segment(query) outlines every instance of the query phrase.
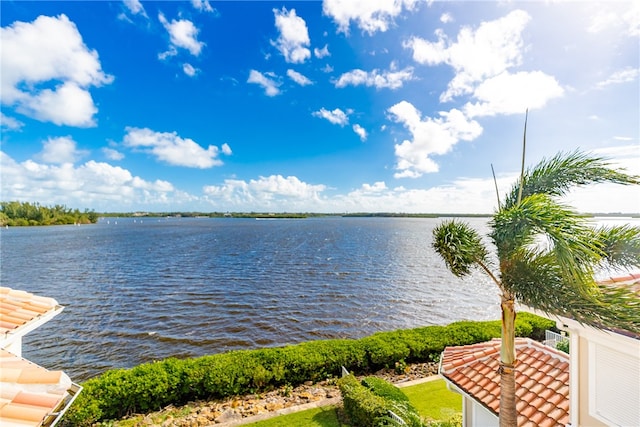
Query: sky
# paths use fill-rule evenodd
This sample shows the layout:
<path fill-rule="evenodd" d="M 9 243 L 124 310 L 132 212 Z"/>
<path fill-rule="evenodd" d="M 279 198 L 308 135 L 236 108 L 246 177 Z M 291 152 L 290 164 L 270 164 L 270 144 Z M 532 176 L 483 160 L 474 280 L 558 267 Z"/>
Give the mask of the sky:
<path fill-rule="evenodd" d="M 493 213 L 498 206 L 496 184 L 501 198 L 510 190 L 520 171 L 525 114 L 527 109 L 526 166 L 562 152 L 581 151 L 606 158 L 612 166 L 640 175 L 640 2 L 590 1 L 470 1 L 450 2 L 405 0 L 241 1 L 4 1 L 0 2 L 1 201 L 21 201 L 106 212 L 320 212 Z M 600 184 L 572 192 L 563 200 L 582 212 L 640 213 L 640 188 Z"/>

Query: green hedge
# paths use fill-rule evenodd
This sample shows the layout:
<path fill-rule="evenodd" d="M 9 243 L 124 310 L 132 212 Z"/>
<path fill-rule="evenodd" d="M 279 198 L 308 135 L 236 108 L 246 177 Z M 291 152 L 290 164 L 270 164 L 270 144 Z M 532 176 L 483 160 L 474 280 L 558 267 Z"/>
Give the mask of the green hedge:
<path fill-rule="evenodd" d="M 182 360 L 172 358 L 127 369 L 110 370 L 82 384 L 84 389 L 64 417 L 66 425 L 88 426 L 98 421 L 120 418 L 132 413 L 145 413 L 162 408 L 170 404 L 179 405 L 195 399 L 225 398 L 230 396 L 254 393 L 285 385 L 295 386 L 309 380 L 316 381 L 339 375 L 341 365 L 355 373 L 361 374 L 387 367 L 394 367 L 397 362 L 418 362 L 435 360 L 446 346 L 470 344 L 500 336 L 500 321 L 482 322 L 456 322 L 446 326 L 433 326 L 388 332 L 380 332 L 358 340 L 342 339 L 312 341 L 283 347 L 236 351 Z M 544 329 L 553 329 L 555 322 L 527 313 L 519 313 L 516 324 L 517 336 L 544 337 Z"/>

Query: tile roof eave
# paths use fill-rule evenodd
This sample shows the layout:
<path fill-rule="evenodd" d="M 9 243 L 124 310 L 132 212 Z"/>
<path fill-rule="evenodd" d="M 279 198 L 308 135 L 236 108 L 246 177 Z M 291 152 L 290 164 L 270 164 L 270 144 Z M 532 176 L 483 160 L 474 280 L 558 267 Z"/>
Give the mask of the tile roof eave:
<path fill-rule="evenodd" d="M 460 394 L 464 397 L 477 404 L 478 404 L 484 408 L 497 418 L 499 418 L 499 414 L 483 402 L 481 400 L 477 399 L 468 393 L 457 383 L 439 370 L 439 375 L 446 381 L 448 385 L 452 386 L 455 390 L 456 393 Z"/>
<path fill-rule="evenodd" d="M 67 395 L 60 404 L 54 411 L 49 414 L 49 417 L 53 416 L 55 417 L 53 420 L 49 421 L 45 419 L 42 424 L 48 427 L 55 427 L 59 421 L 61 421 L 63 417 L 66 412 L 70 407 L 83 389 L 83 387 L 77 384 L 72 382 L 71 387 L 67 391 Z"/>
<path fill-rule="evenodd" d="M 24 324 L 19 326 L 14 329 L 5 331 L 3 335 L 0 338 L 0 348 L 4 348 L 11 344 L 16 339 L 22 337 L 46 323 L 59 314 L 64 310 L 64 306 L 58 304 L 50 310 L 35 317 Z"/>

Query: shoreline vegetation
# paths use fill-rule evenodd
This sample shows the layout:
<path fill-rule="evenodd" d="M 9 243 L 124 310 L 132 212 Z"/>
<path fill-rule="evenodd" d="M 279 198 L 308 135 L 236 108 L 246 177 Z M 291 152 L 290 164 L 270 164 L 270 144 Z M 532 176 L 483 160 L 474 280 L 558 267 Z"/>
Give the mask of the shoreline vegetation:
<path fill-rule="evenodd" d="M 233 218 L 276 219 L 302 219 L 319 217 L 378 218 L 467 218 L 471 217 L 490 218 L 492 214 L 425 213 L 381 212 L 325 213 L 299 212 L 181 212 L 177 211 L 159 212 L 104 212 L 98 213 L 93 210 L 85 209 L 84 211 L 68 208 L 64 205 L 45 206 L 38 203 L 11 201 L 9 202 L 0 202 L 0 227 L 15 226 L 75 225 L 97 223 L 100 218 L 137 218 L 141 217 L 160 218 Z M 583 213 L 583 217 L 606 218 L 640 218 L 640 213 L 621 213 Z"/>
<path fill-rule="evenodd" d="M 413 363 L 437 362 L 445 346 L 473 344 L 500 337 L 501 331 L 500 320 L 488 321 L 458 321 L 442 327 L 438 325 L 376 333 L 359 339 L 333 339 L 310 341 L 285 346 L 233 351 L 186 359 L 170 358 L 140 365 L 127 369 L 112 369 L 82 383 L 83 390 L 64 417 L 65 425 L 88 426 L 125 418 L 134 414 L 147 414 L 171 406 L 179 406 L 196 401 L 220 401 L 236 396 L 265 393 L 284 387 L 294 388 L 304 384 L 315 383 L 338 378 L 343 367 L 355 375 L 368 375 L 383 369 L 404 370 Z M 518 315 L 515 327 L 516 335 L 543 341 L 546 329 L 555 330 L 555 322 L 546 318 L 523 312 Z"/>

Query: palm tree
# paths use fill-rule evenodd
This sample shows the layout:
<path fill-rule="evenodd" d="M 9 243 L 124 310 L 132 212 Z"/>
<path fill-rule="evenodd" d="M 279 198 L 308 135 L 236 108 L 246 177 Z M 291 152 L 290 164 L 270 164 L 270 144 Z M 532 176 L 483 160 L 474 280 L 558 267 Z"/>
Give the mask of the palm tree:
<path fill-rule="evenodd" d="M 484 271 L 499 288 L 501 295 L 502 323 L 502 338 L 500 358 L 500 426 L 517 426 L 515 391 L 515 301 L 549 314 L 574 318 L 582 323 L 599 328 L 612 327 L 640 333 L 640 298 L 629 289 L 599 286 L 593 275 L 603 268 L 630 268 L 640 266 L 640 227 L 624 226 L 594 228 L 586 218 L 558 200 L 572 188 L 594 183 L 640 184 L 640 178 L 611 168 L 605 159 L 576 151 L 571 153 L 561 153 L 550 159 L 543 160 L 535 167 L 522 172 L 520 179 L 513 187 L 502 204 L 498 199 L 498 209 L 490 222 L 490 239 L 495 243 L 498 265 L 478 233 L 467 224 L 456 220 L 446 221 L 434 228 L 434 248 L 454 275 L 463 277 L 476 267 Z"/>

